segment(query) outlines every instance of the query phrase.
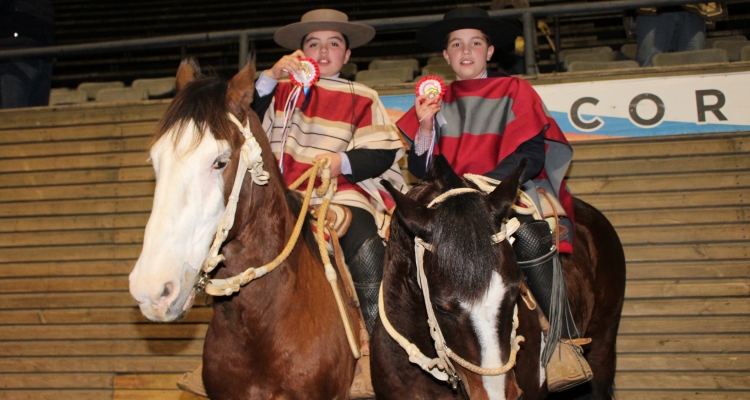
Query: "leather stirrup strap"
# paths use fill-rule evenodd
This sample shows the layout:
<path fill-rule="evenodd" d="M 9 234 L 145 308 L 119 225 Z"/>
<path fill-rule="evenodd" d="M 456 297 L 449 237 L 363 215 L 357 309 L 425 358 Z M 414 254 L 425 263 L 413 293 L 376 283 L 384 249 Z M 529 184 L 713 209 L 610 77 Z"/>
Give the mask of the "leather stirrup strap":
<path fill-rule="evenodd" d="M 357 321 L 349 321 L 357 323 L 352 325 L 358 328 L 359 347 L 362 355 L 369 355 L 369 335 L 367 331 L 363 315 L 360 307 L 360 303 L 358 298 L 350 271 L 346 265 L 342 249 L 338 237 L 335 230 L 328 229 L 333 247 L 334 251 L 335 264 L 337 268 L 338 272 L 341 277 L 345 292 L 347 303 L 350 310 L 348 314 L 351 318 L 352 311 Z"/>

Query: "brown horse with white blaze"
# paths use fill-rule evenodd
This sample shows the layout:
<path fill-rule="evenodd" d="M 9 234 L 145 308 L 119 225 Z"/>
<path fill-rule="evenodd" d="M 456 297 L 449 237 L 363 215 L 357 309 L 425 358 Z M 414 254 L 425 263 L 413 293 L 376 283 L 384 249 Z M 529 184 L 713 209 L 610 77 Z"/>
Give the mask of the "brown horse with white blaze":
<path fill-rule="evenodd" d="M 399 399 L 486 399 L 497 400 L 540 399 L 548 396 L 540 359 L 543 340 L 541 324 L 533 302 L 522 301 L 522 275 L 509 239 L 519 180 L 526 161 L 489 194 L 481 193 L 473 182 L 457 177 L 443 156 L 437 156 L 424 179 L 405 195 L 390 190 L 397 204 L 392 222 L 384 269 L 381 318 L 376 324 L 371 341 L 373 384 L 378 400 Z M 616 361 L 616 338 L 624 296 L 625 280 L 625 262 L 622 247 L 614 229 L 602 214 L 590 205 L 575 199 L 576 232 L 573 254 L 561 256 L 573 317 L 580 331 L 592 340 L 584 354 L 593 371 L 593 380 L 569 391 L 553 394 L 563 398 L 612 399 Z M 454 389 L 444 381 L 452 376 L 434 365 L 451 363 L 460 382 Z M 453 354 L 440 360 L 435 336 L 441 339 Z M 415 347 L 434 362 L 418 365 L 420 357 L 414 355 Z M 442 334 L 436 335 L 427 324 L 430 312 Z M 514 344 L 520 335 L 524 338 L 516 354 Z M 422 254 L 417 250 L 423 241 L 428 244 Z"/>
<path fill-rule="evenodd" d="M 263 166 L 270 176 L 267 184 L 258 186 L 248 174 L 243 181 L 233 225 L 221 249 L 224 261 L 215 271 L 214 279 L 235 276 L 249 267 L 264 265 L 281 253 L 292 233 L 300 206 L 300 198 L 286 187 L 258 117 L 249 107 L 253 97 L 255 69 L 251 62 L 227 83 L 219 78 L 202 76 L 196 61 L 184 60 L 177 73 L 177 94 L 159 124 L 150 150 L 157 179 L 153 208 L 146 228 L 142 252 L 130 276 L 130 291 L 145 316 L 153 321 L 168 322 L 182 318 L 193 304 L 199 273 L 225 209 L 237 171 L 241 147 L 245 139 L 234 119 L 249 127 L 262 152 Z M 310 230 L 306 227 L 287 259 L 274 270 L 246 286 L 233 296 L 213 298 L 214 313 L 206 335 L 203 356 L 203 381 L 209 397 L 216 399 L 280 398 L 291 399 L 346 399 L 353 378 L 356 361 L 352 355 L 340 315 Z"/>

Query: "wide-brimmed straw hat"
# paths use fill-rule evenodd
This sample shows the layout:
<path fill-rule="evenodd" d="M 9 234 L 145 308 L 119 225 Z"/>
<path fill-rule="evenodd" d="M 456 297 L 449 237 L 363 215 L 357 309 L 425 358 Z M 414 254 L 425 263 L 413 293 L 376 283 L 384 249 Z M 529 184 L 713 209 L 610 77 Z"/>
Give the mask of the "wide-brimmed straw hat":
<path fill-rule="evenodd" d="M 416 36 L 418 43 L 422 46 L 435 51 L 444 50 L 447 37 L 451 32 L 462 29 L 476 29 L 481 31 L 490 38 L 493 46 L 503 46 L 514 42 L 519 33 L 517 28 L 508 22 L 496 19 L 491 19 L 487 11 L 483 9 L 475 7 L 462 7 L 450 10 L 444 15 L 443 20 L 433 23 L 420 30 Z"/>
<path fill-rule="evenodd" d="M 349 43 L 349 48 L 355 48 L 363 45 L 369 42 L 375 35 L 375 29 L 371 26 L 359 23 L 349 22 L 348 17 L 345 13 L 331 9 L 318 9 L 307 12 L 303 15 L 300 22 L 290 24 L 283 27 L 276 31 L 274 37 L 275 42 L 284 48 L 295 50 L 299 48 L 301 41 L 307 34 L 317 31 L 334 31 L 339 32 L 347 36 Z"/>

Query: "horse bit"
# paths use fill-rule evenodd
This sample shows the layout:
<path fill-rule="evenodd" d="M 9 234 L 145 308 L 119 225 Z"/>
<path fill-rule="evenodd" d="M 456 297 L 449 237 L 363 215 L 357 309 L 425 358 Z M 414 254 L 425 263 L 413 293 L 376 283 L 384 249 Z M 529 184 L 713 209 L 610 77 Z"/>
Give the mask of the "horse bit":
<path fill-rule="evenodd" d="M 508 362 L 500 367 L 492 368 L 485 368 L 474 364 L 460 357 L 448 347 L 436 318 L 430 298 L 429 289 L 423 265 L 423 258 L 425 250 L 434 251 L 432 245 L 415 236 L 415 250 L 418 284 L 422 290 L 428 317 L 428 324 L 437 354 L 437 358 L 430 358 L 423 354 L 415 344 L 410 342 L 403 336 L 390 324 L 385 311 L 383 296 L 383 287 L 381 283 L 379 298 L 379 315 L 388 334 L 405 350 L 409 357 L 409 361 L 419 366 L 438 380 L 449 382 L 455 391 L 461 381 L 451 360 L 468 370 L 480 375 L 495 376 L 505 374 L 515 366 L 516 356 L 524 337 L 515 333 L 519 324 L 517 304 L 514 309 L 512 328 L 510 336 L 511 351 Z M 511 243 L 515 240 L 511 236 L 518 228 L 520 224 L 516 218 L 511 218 L 507 223 L 503 223 L 499 232 L 491 236 L 492 243 L 499 243 L 507 239 Z M 434 199 L 428 206 L 428 209 L 450 197 L 466 193 L 481 193 L 481 191 L 470 188 L 457 188 L 444 193 Z"/>

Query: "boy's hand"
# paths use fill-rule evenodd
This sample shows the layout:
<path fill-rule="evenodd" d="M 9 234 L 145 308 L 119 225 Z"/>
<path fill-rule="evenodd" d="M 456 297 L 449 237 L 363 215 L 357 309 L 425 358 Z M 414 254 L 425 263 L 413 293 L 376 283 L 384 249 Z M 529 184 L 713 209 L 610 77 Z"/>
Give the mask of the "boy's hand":
<path fill-rule="evenodd" d="M 302 67 L 298 58 L 306 56 L 301 50 L 296 50 L 293 54 L 283 56 L 280 60 L 276 62 L 272 68 L 265 71 L 268 76 L 277 80 L 288 77 L 290 71 L 295 73 Z"/>
<path fill-rule="evenodd" d="M 425 133 L 431 133 L 433 129 L 433 117 L 440 109 L 441 103 L 428 99 L 426 94 L 415 97 L 415 108 L 421 131 Z"/>
<path fill-rule="evenodd" d="M 330 167 L 329 165 L 330 175 L 331 179 L 335 179 L 339 176 L 341 172 L 341 168 L 342 164 L 341 155 L 337 153 L 323 153 L 325 154 L 320 154 L 314 157 L 313 161 L 316 162 L 321 159 L 326 158 L 330 158 Z M 319 170 L 319 172 L 323 170 Z"/>

